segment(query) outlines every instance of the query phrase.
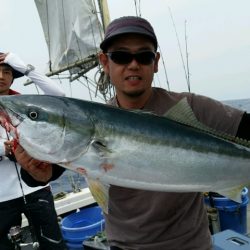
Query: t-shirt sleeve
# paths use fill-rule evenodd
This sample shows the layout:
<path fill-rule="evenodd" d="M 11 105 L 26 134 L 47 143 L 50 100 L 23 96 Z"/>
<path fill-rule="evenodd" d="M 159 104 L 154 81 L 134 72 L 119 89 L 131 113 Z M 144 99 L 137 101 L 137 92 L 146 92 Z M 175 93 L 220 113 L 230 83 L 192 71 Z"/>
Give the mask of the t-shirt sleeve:
<path fill-rule="evenodd" d="M 220 132 L 223 132 L 234 136 L 237 134 L 238 128 L 242 118 L 244 111 L 240 110 L 224 104 L 223 103 L 207 97 L 193 94 L 190 99 L 190 103 L 191 107 L 195 114 L 198 120 L 204 124 Z"/>
<path fill-rule="evenodd" d="M 21 176 L 23 180 L 28 186 L 33 187 L 40 186 L 44 186 L 48 184 L 51 181 L 55 180 L 60 177 L 65 170 L 66 169 L 59 166 L 53 164 L 52 169 L 52 175 L 51 179 L 50 179 L 46 182 L 41 182 L 36 180 L 26 171 L 22 168 L 21 169 Z"/>

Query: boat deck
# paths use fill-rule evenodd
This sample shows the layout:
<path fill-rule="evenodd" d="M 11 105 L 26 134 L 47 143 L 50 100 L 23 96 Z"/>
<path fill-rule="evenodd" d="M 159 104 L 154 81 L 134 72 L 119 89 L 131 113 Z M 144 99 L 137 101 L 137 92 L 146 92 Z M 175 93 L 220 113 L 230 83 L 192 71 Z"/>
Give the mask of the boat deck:
<path fill-rule="evenodd" d="M 95 201 L 90 193 L 89 189 L 87 187 L 86 189 L 82 189 L 82 191 L 78 193 L 73 193 L 67 194 L 67 199 L 64 198 L 60 200 L 55 201 L 55 205 L 58 215 L 64 214 L 70 211 L 78 209 L 80 207 L 88 206 L 89 205 L 95 203 Z M 250 237 L 250 205 L 248 205 L 247 208 L 247 236 Z M 27 250 L 31 250 L 32 248 L 31 246 L 27 246 L 22 248 L 22 249 Z M 23 226 L 27 226 L 27 221 L 25 217 L 23 221 Z"/>

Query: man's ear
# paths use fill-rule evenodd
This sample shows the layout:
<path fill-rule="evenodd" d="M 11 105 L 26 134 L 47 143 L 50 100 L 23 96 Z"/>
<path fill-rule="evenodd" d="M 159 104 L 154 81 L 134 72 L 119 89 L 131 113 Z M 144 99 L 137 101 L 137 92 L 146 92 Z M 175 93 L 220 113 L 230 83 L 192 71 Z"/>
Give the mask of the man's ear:
<path fill-rule="evenodd" d="M 108 61 L 109 61 L 108 57 L 105 53 L 101 52 L 100 54 L 99 52 L 98 58 L 99 56 L 99 61 L 103 68 L 104 71 L 108 76 L 109 72 L 109 65 Z"/>
<path fill-rule="evenodd" d="M 154 62 L 154 73 L 157 73 L 158 71 L 158 64 L 160 57 L 160 53 L 158 52 L 156 52 L 156 56 Z"/>

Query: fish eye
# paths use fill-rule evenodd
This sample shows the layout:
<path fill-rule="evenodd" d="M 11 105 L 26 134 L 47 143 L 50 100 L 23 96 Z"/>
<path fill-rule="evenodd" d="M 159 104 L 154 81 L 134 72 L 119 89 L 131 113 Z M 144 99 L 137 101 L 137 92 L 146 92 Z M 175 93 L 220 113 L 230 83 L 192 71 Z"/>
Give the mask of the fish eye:
<path fill-rule="evenodd" d="M 28 116 L 29 118 L 33 120 L 37 119 L 38 115 L 39 114 L 35 111 L 29 111 Z"/>

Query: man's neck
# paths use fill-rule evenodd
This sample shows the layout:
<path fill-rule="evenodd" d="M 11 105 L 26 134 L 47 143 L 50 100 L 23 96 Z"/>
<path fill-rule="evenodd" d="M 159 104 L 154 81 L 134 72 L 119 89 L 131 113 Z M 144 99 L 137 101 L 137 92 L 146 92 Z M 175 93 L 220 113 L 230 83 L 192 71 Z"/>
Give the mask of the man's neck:
<path fill-rule="evenodd" d="M 10 89 L 8 89 L 8 90 L 0 92 L 0 95 L 16 95 L 20 94 L 20 93 L 14 90 Z"/>
<path fill-rule="evenodd" d="M 142 109 L 144 107 L 145 103 L 145 102 L 132 101 L 124 100 L 126 101 L 120 100 L 117 96 L 117 102 L 118 106 L 126 109 Z"/>
<path fill-rule="evenodd" d="M 0 95 L 9 95 L 9 90 L 4 91 L 0 92 Z"/>
<path fill-rule="evenodd" d="M 127 109 L 143 109 L 145 105 L 148 101 L 152 94 L 152 89 L 150 89 L 150 91 L 145 92 L 143 95 L 139 96 L 131 96 L 117 93 L 116 98 L 118 106 Z"/>

